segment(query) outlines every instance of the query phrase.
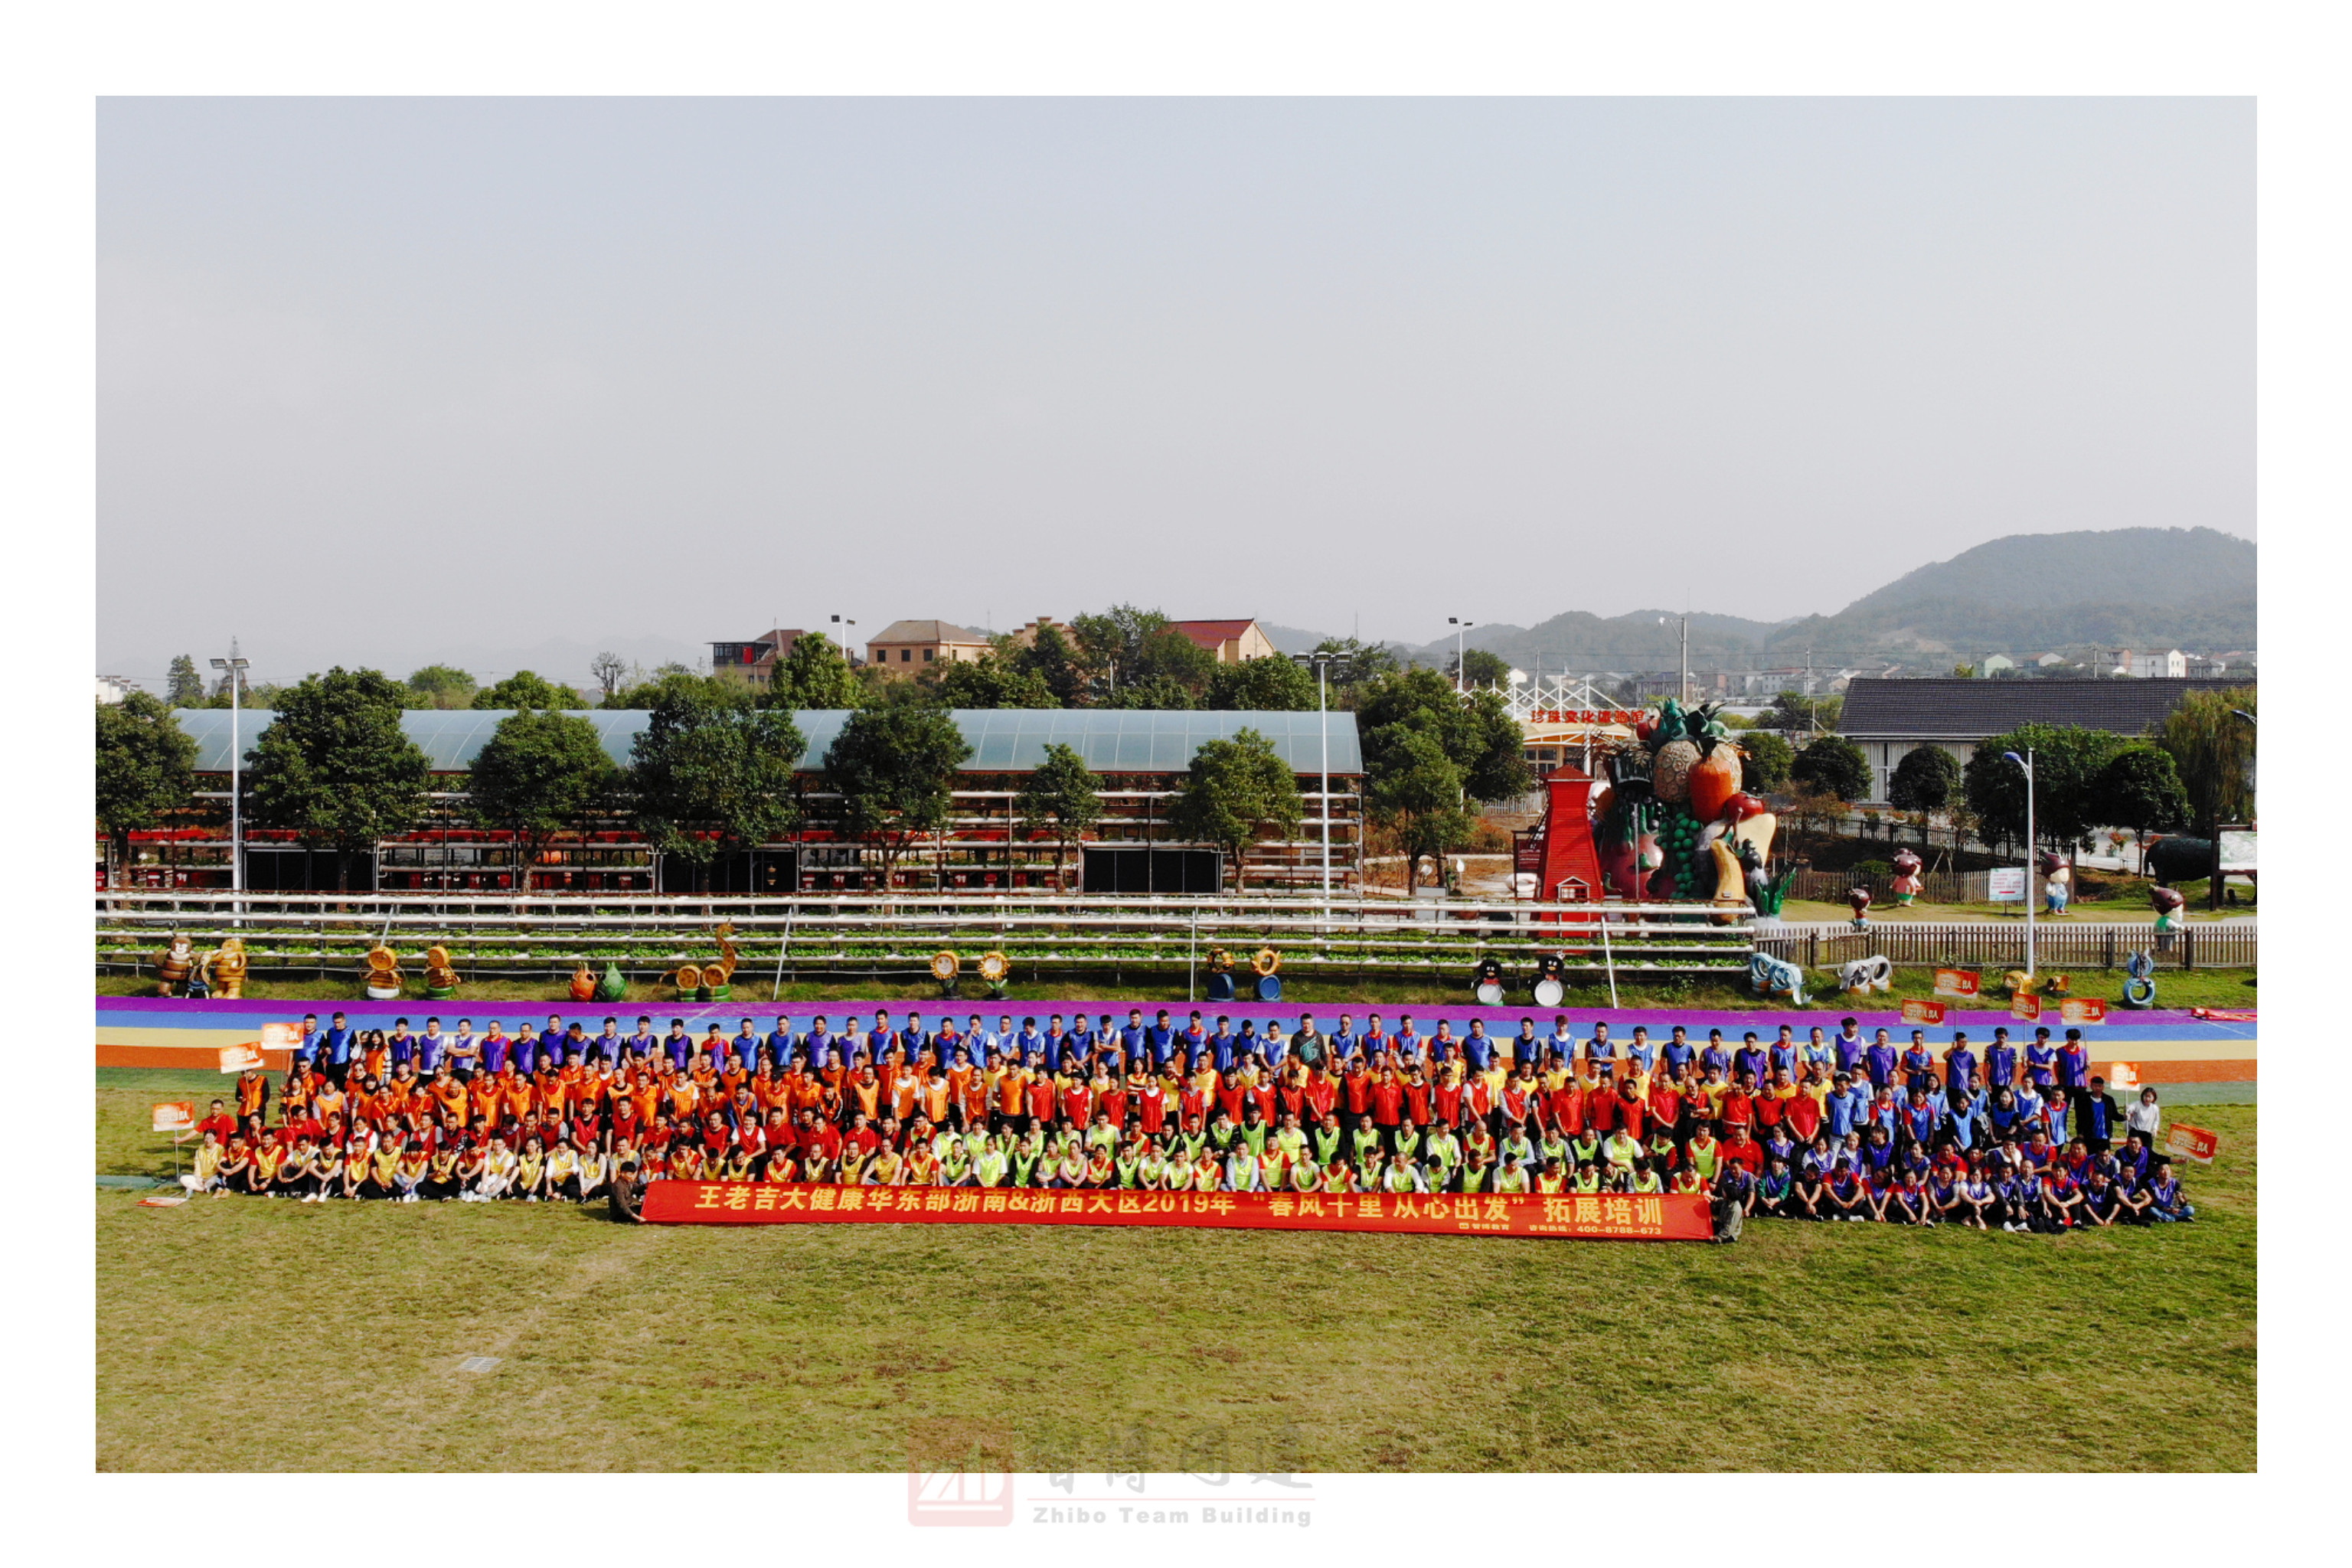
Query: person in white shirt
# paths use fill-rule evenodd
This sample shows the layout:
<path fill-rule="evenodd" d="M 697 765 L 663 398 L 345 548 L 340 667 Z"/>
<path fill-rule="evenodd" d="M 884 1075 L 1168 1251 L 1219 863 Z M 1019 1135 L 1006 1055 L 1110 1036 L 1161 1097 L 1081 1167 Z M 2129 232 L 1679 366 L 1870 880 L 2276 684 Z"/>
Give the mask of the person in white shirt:
<path fill-rule="evenodd" d="M 2157 1148 L 2157 1135 L 2160 1126 L 2161 1115 L 2158 1091 L 2154 1087 L 2144 1087 L 2138 1100 L 2127 1110 L 2126 1120 L 2127 1131 L 2139 1133 L 2143 1142 L 2149 1149 Z"/>

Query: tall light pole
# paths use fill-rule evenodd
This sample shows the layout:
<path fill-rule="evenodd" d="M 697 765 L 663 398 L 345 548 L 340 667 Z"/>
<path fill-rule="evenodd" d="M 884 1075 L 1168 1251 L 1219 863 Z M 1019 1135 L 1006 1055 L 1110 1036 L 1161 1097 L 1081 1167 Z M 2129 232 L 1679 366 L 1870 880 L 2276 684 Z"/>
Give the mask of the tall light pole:
<path fill-rule="evenodd" d="M 1678 701 L 1686 706 L 1689 700 L 1688 681 L 1688 616 L 1685 614 L 1679 618 L 1679 646 Z M 1658 617 L 1660 625 L 1667 624 L 1672 617 L 1663 616 Z"/>
<path fill-rule="evenodd" d="M 2035 877 L 2036 851 L 2033 752 L 2030 747 L 2022 758 L 2013 752 L 2003 752 L 2005 758 L 2018 764 L 2024 774 L 2027 789 L 2026 810 L 2026 879 L 2024 886 L 2026 922 L 2024 967 L 2029 979 L 2036 974 L 2035 926 Z"/>
<path fill-rule="evenodd" d="M 845 658 L 845 663 L 854 662 L 852 652 L 848 643 L 848 629 L 853 628 L 858 623 L 853 618 L 846 618 L 835 613 L 830 616 L 831 624 L 843 629 L 837 635 Z"/>
<path fill-rule="evenodd" d="M 231 788 L 232 816 L 231 850 L 232 894 L 241 894 L 243 888 L 241 826 L 241 689 L 249 661 L 239 655 L 236 639 L 232 638 L 232 653 L 227 658 L 213 658 L 209 661 L 212 668 L 224 672 L 232 696 Z"/>
<path fill-rule="evenodd" d="M 1466 676 L 1465 641 L 1466 630 L 1475 623 L 1466 619 L 1448 616 L 1448 624 L 1455 625 L 1457 628 L 1457 693 L 1466 690 Z"/>

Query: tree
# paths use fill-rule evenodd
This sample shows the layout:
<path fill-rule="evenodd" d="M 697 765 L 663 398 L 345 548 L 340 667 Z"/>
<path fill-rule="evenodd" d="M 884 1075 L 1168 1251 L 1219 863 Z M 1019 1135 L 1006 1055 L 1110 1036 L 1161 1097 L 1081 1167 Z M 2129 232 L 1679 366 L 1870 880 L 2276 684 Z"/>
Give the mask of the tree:
<path fill-rule="evenodd" d="M 853 709 L 866 705 L 866 692 L 837 645 L 822 633 L 807 632 L 795 638 L 789 651 L 777 662 L 772 673 L 769 689 L 762 700 L 767 705 L 791 710 L 828 710 Z"/>
<path fill-rule="evenodd" d="M 1406 856 L 1406 889 L 1409 895 L 1417 888 L 1418 860 L 1423 854 L 1438 858 L 1466 842 L 1475 828 L 1476 817 L 1464 806 L 1466 791 L 1465 771 L 1448 757 L 1433 727 L 1416 720 L 1385 726 L 1364 737 L 1368 775 L 1366 808 L 1373 822 L 1395 832 Z"/>
<path fill-rule="evenodd" d="M 2256 714 L 2256 688 L 2248 686 L 2220 692 L 2191 692 L 2158 729 L 2155 742 L 2171 756 L 2199 832 L 2211 838 L 2222 823 L 2251 821 L 2254 811 L 2252 778 L 2255 752 L 2255 728 L 2234 716 L 2236 710 Z"/>
<path fill-rule="evenodd" d="M 1087 692 L 1087 678 L 1082 657 L 1056 628 L 1050 626 L 1040 627 L 1029 647 L 1013 646 L 1006 654 L 1017 670 L 1041 679 L 1063 707 L 1076 706 Z"/>
<path fill-rule="evenodd" d="M 1178 679 L 1165 676 L 1156 676 L 1133 682 L 1122 680 L 1116 689 L 1100 698 L 1095 705 L 1106 709 L 1139 710 L 1187 710 L 1198 706 L 1192 689 Z"/>
<path fill-rule="evenodd" d="M 1360 689 L 1403 668 L 1393 648 L 1381 642 L 1366 643 L 1352 637 L 1328 637 L 1318 644 L 1315 651 L 1338 655 L 1339 660 L 1329 674 L 1330 705 L 1337 710 L 1353 710 Z"/>
<path fill-rule="evenodd" d="M 722 681 L 673 663 L 662 666 L 641 681 L 622 689 L 599 703 L 601 709 L 611 710 L 650 710 L 667 705 L 717 702 L 723 706 L 737 705 L 746 695 L 744 688 L 731 680 Z"/>
<path fill-rule="evenodd" d="M 880 852 L 886 889 L 898 860 L 919 835 L 943 832 L 950 814 L 954 776 L 972 752 L 949 711 L 937 707 L 896 703 L 858 710 L 844 726 L 823 763 L 827 788 L 838 795 L 842 830 L 875 844 Z"/>
<path fill-rule="evenodd" d="M 1360 690 L 1356 705 L 1360 733 L 1401 723 L 1417 723 L 1436 739 L 1444 755 L 1462 769 L 1466 797 L 1486 803 L 1517 797 L 1533 788 L 1533 774 L 1524 757 L 1522 730 L 1508 710 L 1500 693 L 1489 690 L 1459 695 L 1446 677 L 1433 668 L 1414 668 L 1378 679 Z M 1380 784 L 1379 765 L 1367 754 L 1368 787 Z"/>
<path fill-rule="evenodd" d="M 1454 675 L 1457 666 L 1465 671 L 1464 683 L 1470 687 L 1504 687 L 1507 685 L 1510 668 L 1507 660 L 1491 651 L 1475 648 L 1465 648 L 1458 661 L 1449 660 L 1444 671 L 1449 678 Z"/>
<path fill-rule="evenodd" d="M 469 673 L 450 666 L 435 664 L 413 671 L 406 683 L 409 689 L 408 705 L 412 709 L 443 710 L 465 709 L 471 705 L 477 691 L 477 683 Z"/>
<path fill-rule="evenodd" d="M 2171 754 L 2155 744 L 2140 742 L 2126 745 L 2110 757 L 2093 782 L 2090 789 L 2092 813 L 2101 823 L 2129 829 L 2145 859 L 2145 843 L 2148 833 L 2174 830 L 2184 824 L 2189 816 L 2189 805 Z"/>
<path fill-rule="evenodd" d="M 530 670 L 521 670 L 474 694 L 469 706 L 476 710 L 580 710 L 588 707 L 583 698 L 570 687 L 555 685 Z"/>
<path fill-rule="evenodd" d="M 408 688 L 376 670 L 347 671 L 337 666 L 323 676 L 311 675 L 275 697 L 275 718 L 247 755 L 252 820 L 256 826 L 295 832 L 306 845 L 335 853 L 338 890 L 348 890 L 352 856 L 412 829 L 425 817 L 429 771 L 427 758 L 401 728 Z"/>
<path fill-rule="evenodd" d="M 1235 890 L 1242 889 L 1242 857 L 1248 843 L 1263 829 L 1288 836 L 1298 832 L 1304 810 L 1295 775 L 1265 735 L 1245 727 L 1228 740 L 1205 741 L 1192 756 L 1185 781 L 1170 805 L 1170 822 L 1178 833 L 1195 841 L 1215 843 L 1225 849 L 1234 868 Z"/>
<path fill-rule="evenodd" d="M 1927 744 L 1914 747 L 1898 763 L 1891 774 L 1888 788 L 1888 802 L 1899 811 L 1920 814 L 1937 813 L 1946 809 L 1961 789 L 1961 769 L 1958 759 L 1939 745 Z"/>
<path fill-rule="evenodd" d="M 976 660 L 958 660 L 926 670 L 915 683 L 933 690 L 941 707 L 971 709 L 1056 709 L 1063 705 L 1041 676 L 1019 668 L 1015 663 L 992 651 Z"/>
<path fill-rule="evenodd" d="M 1064 860 L 1069 847 L 1099 820 L 1103 808 L 1097 786 L 1099 780 L 1072 747 L 1049 742 L 1044 761 L 1032 773 L 1015 799 L 1014 807 L 1024 829 L 1029 833 L 1050 832 L 1056 843 L 1055 886 L 1063 885 Z"/>
<path fill-rule="evenodd" d="M 1080 662 L 1097 696 L 1106 700 L 1116 697 L 1121 688 L 1164 679 L 1183 687 L 1195 699 L 1218 668 L 1214 655 L 1178 631 L 1163 614 L 1121 604 L 1102 614 L 1076 616 L 1070 624 Z M 1138 703 L 1121 702 L 1115 705 L 1133 708 Z M 1189 700 L 1176 706 L 1192 707 L 1197 704 Z"/>
<path fill-rule="evenodd" d="M 633 748 L 628 784 L 635 826 L 662 854 L 683 858 L 694 868 L 698 891 L 716 856 L 764 843 L 791 829 L 799 819 L 795 771 L 806 744 L 787 711 L 755 707 L 742 689 L 700 680 L 699 685 L 678 684 L 653 709 Z"/>
<path fill-rule="evenodd" d="M 518 891 L 530 891 L 533 867 L 549 841 L 566 827 L 575 826 L 618 784 L 619 772 L 605 751 L 595 725 L 579 716 L 525 709 L 504 717 L 473 762 L 468 783 L 467 817 L 481 826 L 509 832 L 515 841 Z"/>
<path fill-rule="evenodd" d="M 1834 731 L 1842 715 L 1843 697 L 1808 698 L 1793 690 L 1784 690 L 1776 697 L 1773 708 L 1763 716 L 1762 722 L 1787 733 L 1811 733 L 1817 730 Z"/>
<path fill-rule="evenodd" d="M 2008 843 L 2022 843 L 2025 837 L 2026 784 L 2023 771 L 2004 754 L 2032 755 L 2034 768 L 2033 805 L 2036 835 L 2042 842 L 2073 847 L 2100 823 L 2091 788 L 2103 765 L 2126 743 L 2123 737 L 2108 731 L 2030 722 L 1979 743 L 1963 771 L 1963 793 L 1982 830 Z"/>
<path fill-rule="evenodd" d="M 109 838 L 108 882 L 112 887 L 131 860 L 131 834 L 148 827 L 189 803 L 196 752 L 195 742 L 182 730 L 165 702 L 142 691 L 131 690 L 120 703 L 96 705 L 96 817 Z"/>
<path fill-rule="evenodd" d="M 1760 795 L 1787 788 L 1796 755 L 1787 740 L 1774 730 L 1754 729 L 1745 731 L 1738 745 L 1743 753 L 1742 787 L 1745 793 Z"/>
<path fill-rule="evenodd" d="M 591 677 L 597 682 L 601 698 L 609 699 L 620 689 L 634 667 L 616 653 L 600 650 L 590 662 Z"/>
<path fill-rule="evenodd" d="M 1857 745 L 1832 733 L 1818 737 L 1797 753 L 1790 773 L 1792 779 L 1846 803 L 1867 798 L 1871 789 L 1871 772 L 1866 756 Z"/>
<path fill-rule="evenodd" d="M 1317 710 L 1318 704 L 1318 687 L 1313 671 L 1286 657 L 1265 657 L 1229 665 L 1220 663 L 1209 680 L 1202 705 L 1211 710 Z"/>
<path fill-rule="evenodd" d="M 184 654 L 174 658 L 169 666 L 167 704 L 175 708 L 192 708 L 201 705 L 205 695 L 205 684 L 192 656 Z"/>

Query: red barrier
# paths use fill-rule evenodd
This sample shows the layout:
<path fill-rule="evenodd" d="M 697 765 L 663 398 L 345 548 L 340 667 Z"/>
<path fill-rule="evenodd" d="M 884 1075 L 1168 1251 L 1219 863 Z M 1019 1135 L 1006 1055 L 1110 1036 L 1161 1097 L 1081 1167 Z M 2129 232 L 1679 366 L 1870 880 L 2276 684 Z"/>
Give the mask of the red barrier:
<path fill-rule="evenodd" d="M 864 1187 L 758 1183 L 700 1183 L 664 1180 L 646 1188 L 642 1217 L 651 1223 L 765 1224 L 1014 1224 L 1151 1226 L 1645 1240 L 1707 1240 L 1714 1234 L 1708 1200 L 1696 1194 L 1308 1194 L 979 1188 Z"/>

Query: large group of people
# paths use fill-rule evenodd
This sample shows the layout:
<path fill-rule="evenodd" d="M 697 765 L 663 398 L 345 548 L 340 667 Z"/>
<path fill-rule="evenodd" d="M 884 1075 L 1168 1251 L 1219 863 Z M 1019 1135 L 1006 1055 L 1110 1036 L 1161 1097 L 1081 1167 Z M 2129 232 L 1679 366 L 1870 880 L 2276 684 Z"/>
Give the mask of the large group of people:
<path fill-rule="evenodd" d="M 1115 1015 L 927 1021 L 920 1014 L 739 1026 L 734 1034 L 639 1016 L 632 1034 L 551 1015 L 541 1028 L 397 1021 L 389 1032 L 308 1017 L 290 1069 L 278 1080 L 252 1069 L 202 1122 L 190 1189 L 302 1199 L 583 1201 L 657 1180 L 1213 1191 L 1703 1194 L 1725 1215 L 2046 1232 L 2189 1220 L 2195 1213 L 2156 1141 L 2162 1113 L 2153 1088 L 2125 1108 L 2095 1073 L 2079 1030 L 1952 1034 L 1939 1049 L 1917 1028 L 1903 1043 L 1857 1026 L 1726 1031 L 1577 1029 L 1560 1014 L 1542 1035 L 1530 1016 L 1508 1038 L 1440 1020 L 1424 1035 L 1411 1016 L 1276 1023 Z"/>

